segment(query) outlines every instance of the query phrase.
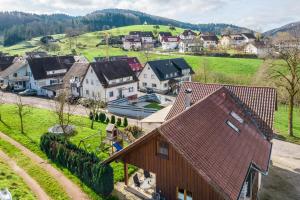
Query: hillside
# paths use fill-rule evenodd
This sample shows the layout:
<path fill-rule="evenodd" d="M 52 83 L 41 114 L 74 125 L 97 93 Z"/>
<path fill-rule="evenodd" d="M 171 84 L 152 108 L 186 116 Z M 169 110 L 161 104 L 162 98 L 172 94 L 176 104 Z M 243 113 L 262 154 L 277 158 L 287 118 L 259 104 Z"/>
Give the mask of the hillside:
<path fill-rule="evenodd" d="M 270 37 L 276 36 L 276 34 L 284 32 L 291 33 L 297 33 L 299 37 L 300 35 L 300 22 L 294 22 L 296 23 L 291 23 L 275 29 L 270 30 L 262 34 L 265 36 Z"/>
<path fill-rule="evenodd" d="M 218 34 L 228 29 L 239 32 L 248 31 L 248 29 L 242 28 L 234 25 L 226 24 L 194 24 L 182 22 L 166 18 L 156 16 L 136 11 L 117 9 L 106 9 L 93 12 L 84 16 L 70 16 L 62 14 L 45 15 L 31 14 L 20 12 L 0 12 L 0 40 L 0 44 L 7 46 L 13 45 L 23 41 L 29 40 L 35 37 L 56 34 L 60 34 L 72 31 L 79 33 L 91 32 L 132 25 L 140 25 L 147 21 L 148 24 L 157 25 L 176 26 L 185 29 L 189 29 L 198 30 L 202 32 L 214 32 Z"/>

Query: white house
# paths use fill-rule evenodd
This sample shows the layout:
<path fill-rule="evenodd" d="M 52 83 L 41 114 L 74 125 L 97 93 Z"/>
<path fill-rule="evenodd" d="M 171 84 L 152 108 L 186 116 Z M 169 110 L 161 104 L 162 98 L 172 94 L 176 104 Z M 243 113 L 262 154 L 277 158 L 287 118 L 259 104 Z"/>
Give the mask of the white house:
<path fill-rule="evenodd" d="M 190 40 L 194 39 L 197 35 L 197 33 L 196 33 L 191 30 L 184 30 L 184 31 L 181 35 L 180 33 L 180 37 L 179 35 L 180 39 L 185 40 Z"/>
<path fill-rule="evenodd" d="M 240 47 L 246 44 L 247 42 L 246 38 L 243 35 L 239 34 L 233 34 L 229 35 L 223 35 L 220 41 L 220 45 L 225 48 L 231 48 L 229 47 L 235 48 Z"/>
<path fill-rule="evenodd" d="M 159 60 L 147 62 L 145 66 L 139 76 L 139 86 L 140 90 L 144 91 L 148 89 L 152 89 L 156 92 L 161 93 L 166 93 L 170 91 L 175 93 L 178 92 L 178 87 L 182 82 L 187 81 L 191 81 L 191 76 L 194 72 L 187 62 L 182 58 L 177 58 L 175 59 Z"/>
<path fill-rule="evenodd" d="M 184 39 L 186 40 L 181 39 L 179 43 L 179 52 L 182 53 L 198 53 L 203 51 L 203 41 L 201 39 L 194 37 L 196 38 L 190 39 Z"/>
<path fill-rule="evenodd" d="M 163 51 L 164 50 L 173 50 L 177 48 L 179 43 L 180 38 L 176 36 L 167 36 L 163 37 L 161 41 Z"/>
<path fill-rule="evenodd" d="M 266 57 L 268 53 L 268 49 L 266 45 L 262 42 L 253 42 L 255 43 L 250 43 L 245 46 L 244 51 L 246 53 L 250 54 L 254 54 L 261 58 Z"/>
<path fill-rule="evenodd" d="M 119 60 L 115 61 L 97 62 L 91 63 L 83 80 L 82 84 L 83 92 L 82 96 L 86 98 L 93 99 L 95 98 L 107 102 L 121 98 L 137 98 L 138 80 L 135 74 L 131 69 L 127 61 Z"/>
<path fill-rule="evenodd" d="M 28 59 L 28 70 L 31 75 L 29 83 L 29 88 L 37 90 L 38 95 L 46 96 L 51 97 L 56 96 L 57 91 L 62 88 L 63 78 L 73 64 L 74 64 L 75 60 L 73 56 L 51 56 L 53 57 L 32 58 Z"/>
<path fill-rule="evenodd" d="M 141 38 L 134 36 L 125 36 L 125 38 L 123 40 L 123 49 L 128 50 L 139 50 L 143 47 L 142 46 Z"/>
<path fill-rule="evenodd" d="M 199 38 L 203 41 L 203 47 L 206 48 L 216 48 L 218 44 L 219 39 L 218 38 L 216 35 L 203 35 Z"/>
<path fill-rule="evenodd" d="M 165 37 L 171 37 L 172 35 L 172 33 L 170 32 L 159 32 L 158 34 L 158 38 L 159 42 L 162 42 L 162 39 Z"/>
<path fill-rule="evenodd" d="M 245 42 L 248 43 L 252 43 L 256 41 L 256 38 L 254 34 L 252 33 L 242 33 L 241 35 L 245 38 Z"/>
<path fill-rule="evenodd" d="M 29 88 L 29 82 L 31 74 L 29 69 L 28 66 L 27 60 L 21 57 L 17 57 L 12 64 L 4 70 L 0 72 L 0 79 L 3 85 L 4 85 L 10 86 L 11 89 L 15 91 L 19 91 L 24 90 L 27 88 Z"/>

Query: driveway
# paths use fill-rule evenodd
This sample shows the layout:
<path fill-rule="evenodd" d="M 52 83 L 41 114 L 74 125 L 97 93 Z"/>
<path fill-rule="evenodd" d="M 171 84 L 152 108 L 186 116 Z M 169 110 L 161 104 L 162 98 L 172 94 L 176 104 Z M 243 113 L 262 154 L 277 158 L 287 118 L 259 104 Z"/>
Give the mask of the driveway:
<path fill-rule="evenodd" d="M 262 182 L 262 189 L 260 193 L 260 200 L 300 200 L 300 145 L 298 145 L 278 140 L 273 140 L 273 148 L 271 160 L 270 170 L 268 176 L 263 177 Z"/>

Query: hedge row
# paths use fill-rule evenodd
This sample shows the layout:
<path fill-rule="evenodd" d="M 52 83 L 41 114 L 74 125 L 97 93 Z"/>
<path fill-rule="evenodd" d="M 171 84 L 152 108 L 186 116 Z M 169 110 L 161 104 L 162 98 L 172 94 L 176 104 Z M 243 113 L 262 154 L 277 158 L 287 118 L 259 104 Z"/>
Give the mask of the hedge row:
<path fill-rule="evenodd" d="M 195 53 L 190 55 L 194 55 L 202 56 L 215 57 L 222 57 L 237 58 L 258 58 L 258 56 L 254 54 L 237 54 L 221 53 L 209 53 L 203 52 L 205 53 Z"/>
<path fill-rule="evenodd" d="M 99 158 L 95 154 L 89 153 L 79 148 L 62 137 L 53 134 L 47 133 L 42 136 L 40 146 L 41 150 L 46 153 L 46 154 L 51 160 L 60 165 L 67 168 L 72 173 L 78 177 L 81 181 L 91 188 L 97 193 L 105 196 L 109 195 L 112 191 L 114 186 L 113 177 L 113 170 L 110 165 L 101 165 Z"/>

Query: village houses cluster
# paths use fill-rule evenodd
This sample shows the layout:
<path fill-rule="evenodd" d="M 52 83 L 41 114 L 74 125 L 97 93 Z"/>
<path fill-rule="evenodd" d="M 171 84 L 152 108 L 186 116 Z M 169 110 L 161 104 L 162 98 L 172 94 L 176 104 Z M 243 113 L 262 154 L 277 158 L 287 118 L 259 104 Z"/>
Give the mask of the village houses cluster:
<path fill-rule="evenodd" d="M 11 56 L 4 56 L 0 57 L 0 84 L 2 89 L 10 90 L 16 92 L 22 91 L 26 89 L 33 90 L 40 96 L 54 97 L 61 91 L 67 89 L 71 96 L 87 98 L 98 98 L 105 102 L 107 102 L 122 98 L 137 98 L 138 90 L 160 93 L 177 92 L 180 84 L 185 81 L 191 81 L 191 75 L 194 73 L 192 69 L 183 58 L 149 61 L 143 66 L 136 57 L 118 56 L 108 57 L 95 57 L 93 62 L 89 62 L 85 57 L 79 56 L 50 56 L 43 52 L 32 52 L 23 57 Z"/>
<path fill-rule="evenodd" d="M 156 47 L 161 47 L 165 51 L 173 51 L 177 50 L 181 53 L 202 53 L 205 49 L 212 50 L 219 48 L 224 49 L 238 49 L 244 53 L 258 55 L 256 56 L 262 57 L 266 55 L 266 48 L 264 42 L 257 40 L 256 36 L 252 33 L 226 34 L 224 34 L 219 37 L 213 33 L 197 33 L 191 30 L 185 30 L 179 35 L 174 35 L 170 32 L 158 32 L 158 36 L 156 39 L 151 31 L 144 32 L 140 31 L 135 31 L 129 32 L 129 34 L 123 37 L 122 41 L 123 43 L 123 49 L 128 50 L 139 50 L 152 49 Z"/>

